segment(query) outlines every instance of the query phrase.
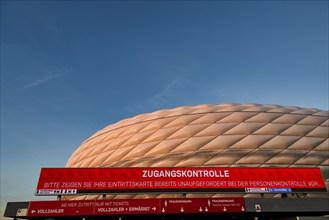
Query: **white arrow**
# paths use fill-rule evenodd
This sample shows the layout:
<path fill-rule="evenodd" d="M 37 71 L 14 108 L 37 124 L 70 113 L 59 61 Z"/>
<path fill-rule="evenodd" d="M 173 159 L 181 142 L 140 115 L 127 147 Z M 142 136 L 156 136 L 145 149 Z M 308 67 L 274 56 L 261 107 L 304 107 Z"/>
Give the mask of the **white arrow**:
<path fill-rule="evenodd" d="M 31 212 L 32 214 L 36 212 L 37 211 L 33 210 Z"/>
<path fill-rule="evenodd" d="M 208 212 L 208 208 L 206 207 L 205 206 L 205 211 Z"/>
<path fill-rule="evenodd" d="M 223 210 L 225 213 L 227 211 L 226 207 L 224 207 Z"/>
<path fill-rule="evenodd" d="M 244 208 L 243 205 L 241 210 L 244 211 L 246 210 Z"/>
<path fill-rule="evenodd" d="M 180 211 L 183 212 L 184 212 L 184 210 L 182 206 Z"/>
<path fill-rule="evenodd" d="M 152 210 L 155 211 L 156 209 L 156 207 L 153 207 Z"/>
<path fill-rule="evenodd" d="M 165 212 L 165 209 L 163 207 L 162 212 Z"/>
<path fill-rule="evenodd" d="M 199 209 L 200 213 L 201 212 L 203 211 L 201 206 Z"/>

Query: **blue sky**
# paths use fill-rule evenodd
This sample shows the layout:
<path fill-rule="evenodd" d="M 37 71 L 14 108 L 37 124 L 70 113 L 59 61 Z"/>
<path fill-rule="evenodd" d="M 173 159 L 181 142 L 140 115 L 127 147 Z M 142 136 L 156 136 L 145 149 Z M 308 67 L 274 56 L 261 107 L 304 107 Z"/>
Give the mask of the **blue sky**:
<path fill-rule="evenodd" d="M 130 1 L 1 1 L 1 212 L 8 201 L 21 201 L 43 199 L 33 195 L 41 167 L 63 167 L 71 154 L 84 140 L 107 125 L 128 117 L 161 109 L 189 105 L 226 102 L 272 104 L 328 109 L 328 1 Z"/>

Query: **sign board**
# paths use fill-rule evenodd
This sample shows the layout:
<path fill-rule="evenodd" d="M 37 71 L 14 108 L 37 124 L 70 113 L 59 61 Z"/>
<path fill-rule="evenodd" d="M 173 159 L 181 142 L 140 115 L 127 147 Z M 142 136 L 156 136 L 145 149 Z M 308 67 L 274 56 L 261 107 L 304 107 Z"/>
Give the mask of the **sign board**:
<path fill-rule="evenodd" d="M 31 201 L 27 213 L 27 217 L 41 217 L 64 216 L 82 216 L 105 215 L 119 215 L 142 214 L 156 214 L 201 213 L 242 212 L 246 211 L 244 199 L 242 198 L 201 198 L 181 199 L 170 198 L 166 199 L 124 199 L 102 200 L 85 200 L 51 201 Z"/>
<path fill-rule="evenodd" d="M 124 200 L 96 200 L 95 203 L 94 215 L 105 215 L 126 214 L 155 214 L 159 213 L 159 209 L 160 200 L 156 199 L 126 199 Z"/>
<path fill-rule="evenodd" d="M 69 200 L 67 201 L 34 201 L 30 202 L 30 203 L 27 216 L 32 217 L 39 217 L 60 216 L 84 216 L 93 213 L 95 204 L 95 200 L 79 200 L 81 201 L 73 200 Z"/>
<path fill-rule="evenodd" d="M 210 193 L 270 193 L 303 192 L 326 192 L 326 188 L 319 168 L 228 168 L 208 167 L 178 168 L 173 168 L 42 168 L 36 191 L 36 195 L 58 195 L 81 194 L 98 194 L 121 193 L 157 193 L 166 192 L 175 193 L 180 192 L 191 193 L 195 192 Z"/>
<path fill-rule="evenodd" d="M 246 210 L 243 198 L 215 198 L 217 199 L 211 198 L 193 198 L 189 199 L 161 199 L 161 213 L 204 213 L 239 212 L 245 212 Z"/>

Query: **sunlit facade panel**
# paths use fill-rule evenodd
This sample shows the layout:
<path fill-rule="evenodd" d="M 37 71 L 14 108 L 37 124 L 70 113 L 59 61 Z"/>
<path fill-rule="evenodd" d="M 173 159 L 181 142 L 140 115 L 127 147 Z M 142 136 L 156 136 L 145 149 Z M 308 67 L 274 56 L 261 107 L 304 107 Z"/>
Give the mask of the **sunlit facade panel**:
<path fill-rule="evenodd" d="M 67 167 L 177 167 L 209 166 L 226 167 L 320 167 L 328 189 L 329 183 L 329 166 L 328 162 L 329 152 L 329 112 L 313 108 L 303 108 L 292 106 L 224 103 L 216 105 L 210 105 L 187 106 L 147 113 L 123 120 L 102 129 L 83 142 L 68 160 Z M 166 195 L 108 195 L 108 198 L 119 198 L 162 197 Z M 196 195 L 186 195 L 192 197 Z"/>

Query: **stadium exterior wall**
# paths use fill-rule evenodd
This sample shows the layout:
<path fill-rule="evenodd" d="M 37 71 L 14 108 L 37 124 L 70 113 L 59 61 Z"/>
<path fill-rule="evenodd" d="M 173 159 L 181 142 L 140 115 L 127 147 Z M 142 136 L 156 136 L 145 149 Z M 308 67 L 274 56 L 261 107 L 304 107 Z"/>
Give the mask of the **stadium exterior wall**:
<path fill-rule="evenodd" d="M 195 166 L 210 167 L 320 167 L 328 190 L 329 182 L 329 111 L 310 108 L 303 108 L 291 106 L 225 103 L 216 105 L 213 104 L 181 107 L 172 109 L 168 109 L 140 115 L 117 122 L 102 129 L 83 142 L 68 160 L 66 167 L 191 167 Z M 128 198 L 165 197 L 168 195 L 153 195 L 107 195 L 107 198 Z M 93 196 L 65 197 L 69 199 L 96 199 L 100 196 Z M 222 195 L 203 195 L 216 197 Z M 196 195 L 185 195 L 190 198 Z M 174 195 L 178 197 L 183 195 Z"/>

